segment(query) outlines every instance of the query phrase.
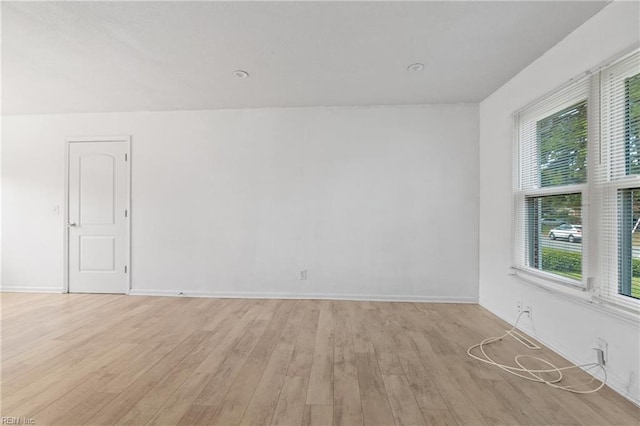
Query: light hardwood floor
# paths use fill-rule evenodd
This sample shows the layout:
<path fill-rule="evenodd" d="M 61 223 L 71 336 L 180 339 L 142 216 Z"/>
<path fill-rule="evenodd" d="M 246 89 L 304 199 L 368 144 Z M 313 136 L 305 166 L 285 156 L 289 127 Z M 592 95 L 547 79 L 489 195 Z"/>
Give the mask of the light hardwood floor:
<path fill-rule="evenodd" d="M 639 425 L 640 410 L 608 388 L 591 395 L 575 395 L 511 376 L 500 370 L 468 358 L 466 348 L 486 337 L 502 334 L 508 325 L 477 305 L 291 300 L 255 300 L 84 295 L 4 294 L 0 296 L 2 314 L 2 415 L 34 419 L 36 425 L 118 424 L 199 425 L 210 424 L 225 425 L 457 425 L 546 425 Z M 505 361 L 526 350 L 516 342 L 504 341 L 491 352 Z M 541 354 L 561 366 L 568 363 L 547 349 Z"/>

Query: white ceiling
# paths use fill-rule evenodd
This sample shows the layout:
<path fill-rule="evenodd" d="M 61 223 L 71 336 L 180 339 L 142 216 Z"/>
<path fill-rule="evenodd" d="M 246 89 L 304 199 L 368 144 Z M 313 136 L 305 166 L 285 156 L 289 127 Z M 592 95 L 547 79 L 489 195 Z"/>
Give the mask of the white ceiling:
<path fill-rule="evenodd" d="M 480 101 L 605 6 L 601 1 L 505 2 L 82 2 L 2 3 L 2 54 L 3 114 L 179 110 L 256 107 L 454 103 Z M 410 74 L 405 68 L 415 62 L 425 63 L 424 71 Z M 250 78 L 244 80 L 233 76 L 234 69 L 248 70 Z"/>

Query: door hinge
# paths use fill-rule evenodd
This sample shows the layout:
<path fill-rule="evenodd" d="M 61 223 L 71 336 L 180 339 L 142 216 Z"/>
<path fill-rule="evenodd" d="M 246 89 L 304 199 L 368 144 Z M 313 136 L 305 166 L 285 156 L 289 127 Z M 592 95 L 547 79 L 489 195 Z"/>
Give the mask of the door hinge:
<path fill-rule="evenodd" d="M 125 209 L 124 214 L 125 217 L 128 217 L 128 210 Z"/>
<path fill-rule="evenodd" d="M 128 155 L 126 152 L 124 156 L 125 156 L 125 161 L 128 161 Z"/>
<path fill-rule="evenodd" d="M 124 272 L 127 273 L 127 267 L 125 264 L 124 268 Z"/>

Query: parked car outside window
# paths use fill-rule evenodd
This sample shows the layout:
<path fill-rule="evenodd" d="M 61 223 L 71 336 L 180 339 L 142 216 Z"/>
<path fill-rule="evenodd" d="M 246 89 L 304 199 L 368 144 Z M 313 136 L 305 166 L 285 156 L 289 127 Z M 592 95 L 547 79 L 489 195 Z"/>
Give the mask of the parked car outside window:
<path fill-rule="evenodd" d="M 564 224 L 550 230 L 548 237 L 552 240 L 561 239 L 565 239 L 572 243 L 575 242 L 580 242 L 582 239 L 582 226 L 580 225 Z"/>

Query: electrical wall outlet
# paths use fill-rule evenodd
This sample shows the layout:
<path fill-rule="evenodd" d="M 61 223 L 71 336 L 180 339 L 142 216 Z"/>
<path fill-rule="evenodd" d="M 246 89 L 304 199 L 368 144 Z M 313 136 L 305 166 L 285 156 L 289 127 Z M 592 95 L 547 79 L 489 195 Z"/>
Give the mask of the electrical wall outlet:
<path fill-rule="evenodd" d="M 517 313 L 519 314 L 525 312 L 528 317 L 531 317 L 532 309 L 533 308 L 529 305 L 525 305 L 522 301 L 518 301 L 517 304 Z"/>
<path fill-rule="evenodd" d="M 598 354 L 597 355 L 599 364 L 601 362 L 602 362 L 601 366 L 605 364 L 608 358 L 608 345 L 607 341 L 603 338 L 599 337 L 597 337 L 595 342 L 595 346 L 594 348 Z"/>
<path fill-rule="evenodd" d="M 302 269 L 304 270 L 300 270 L 299 275 L 299 279 L 302 280 L 307 280 L 308 274 L 308 273 L 307 269 Z"/>

